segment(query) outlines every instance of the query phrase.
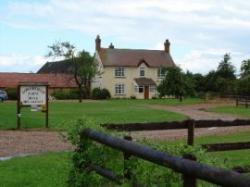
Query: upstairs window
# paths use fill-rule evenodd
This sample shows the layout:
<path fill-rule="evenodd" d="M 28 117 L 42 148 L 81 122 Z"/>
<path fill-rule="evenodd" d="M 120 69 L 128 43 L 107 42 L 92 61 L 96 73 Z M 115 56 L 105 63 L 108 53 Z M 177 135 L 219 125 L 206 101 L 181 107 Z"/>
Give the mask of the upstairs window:
<path fill-rule="evenodd" d="M 140 76 L 140 77 L 144 77 L 145 75 L 145 67 L 140 67 L 140 74 L 139 72 Z"/>
<path fill-rule="evenodd" d="M 115 70 L 115 77 L 124 77 L 125 76 L 124 71 L 124 67 L 116 67 Z"/>
<path fill-rule="evenodd" d="M 166 74 L 166 68 L 161 67 L 159 68 L 158 69 L 158 73 L 157 71 L 158 78 L 162 79 L 165 78 Z"/>

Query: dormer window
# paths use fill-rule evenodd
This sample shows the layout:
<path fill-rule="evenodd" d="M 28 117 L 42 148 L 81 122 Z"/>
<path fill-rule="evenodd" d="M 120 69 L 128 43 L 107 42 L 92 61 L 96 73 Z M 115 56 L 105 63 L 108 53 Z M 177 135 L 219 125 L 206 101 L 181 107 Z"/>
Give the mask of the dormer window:
<path fill-rule="evenodd" d="M 158 71 L 157 74 L 159 79 L 161 79 L 165 78 L 166 74 L 166 68 L 162 67 L 161 67 L 157 69 L 159 70 Z"/>
<path fill-rule="evenodd" d="M 124 67 L 116 67 L 115 70 L 115 77 L 124 77 L 125 76 L 124 71 Z"/>
<path fill-rule="evenodd" d="M 140 77 L 144 77 L 145 75 L 145 67 L 140 67 L 140 72 L 139 70 L 140 74 L 139 72 L 140 76 Z"/>

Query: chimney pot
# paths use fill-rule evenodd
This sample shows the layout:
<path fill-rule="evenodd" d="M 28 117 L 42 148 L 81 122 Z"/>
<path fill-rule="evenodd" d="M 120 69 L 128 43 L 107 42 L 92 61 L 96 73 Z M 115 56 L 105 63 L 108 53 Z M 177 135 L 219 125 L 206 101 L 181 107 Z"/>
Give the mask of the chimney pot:
<path fill-rule="evenodd" d="M 166 39 L 166 41 L 164 43 L 164 50 L 166 53 L 170 53 L 170 43 L 168 39 Z"/>
<path fill-rule="evenodd" d="M 113 43 L 110 43 L 109 47 L 110 49 L 114 49 L 114 47 Z"/>
<path fill-rule="evenodd" d="M 95 40 L 96 46 L 96 51 L 100 51 L 101 47 L 101 40 L 99 35 L 98 34 Z"/>

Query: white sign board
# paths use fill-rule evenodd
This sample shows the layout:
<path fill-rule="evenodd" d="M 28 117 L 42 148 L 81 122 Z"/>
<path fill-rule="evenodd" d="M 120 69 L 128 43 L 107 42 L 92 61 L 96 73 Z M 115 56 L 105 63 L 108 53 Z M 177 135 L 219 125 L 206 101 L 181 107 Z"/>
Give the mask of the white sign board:
<path fill-rule="evenodd" d="M 20 86 L 20 99 L 21 105 L 45 105 L 46 103 L 46 86 L 37 86 L 33 85 L 35 86 Z"/>

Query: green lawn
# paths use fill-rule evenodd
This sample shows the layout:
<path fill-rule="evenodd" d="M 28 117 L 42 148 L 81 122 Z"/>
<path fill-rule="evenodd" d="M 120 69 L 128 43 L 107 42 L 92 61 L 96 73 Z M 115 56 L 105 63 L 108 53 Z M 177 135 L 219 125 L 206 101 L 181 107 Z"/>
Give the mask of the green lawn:
<path fill-rule="evenodd" d="M 70 153 L 51 153 L 49 154 L 45 154 L 34 156 L 29 156 L 20 158 L 16 158 L 9 160 L 4 161 L 0 161 L 0 186 L 3 187 L 35 187 L 33 186 L 40 187 L 61 187 L 66 186 L 66 182 L 68 177 L 68 173 L 70 168 Z"/>
<path fill-rule="evenodd" d="M 210 111 L 220 113 L 225 113 L 237 115 L 245 117 L 249 117 L 250 119 L 250 108 L 246 108 L 243 106 L 235 107 L 237 106 L 219 106 L 221 107 L 212 108 L 207 111 Z"/>
<path fill-rule="evenodd" d="M 176 100 L 170 99 L 160 100 L 119 100 L 99 101 L 79 103 L 75 102 L 54 102 L 50 104 L 50 126 L 54 129 L 65 129 L 70 125 L 72 120 L 76 119 L 84 115 L 94 119 L 100 123 L 121 123 L 136 122 L 182 120 L 186 118 L 186 117 L 180 114 L 164 111 L 152 109 L 148 106 L 153 104 L 176 105 L 180 103 Z M 12 187 L 13 186 L 66 186 L 66 183 L 71 162 L 70 159 L 70 153 L 50 153 L 40 155 L 17 158 L 5 161 L 0 161 L 0 186 Z M 241 165 L 245 165 L 250 163 L 250 150 L 242 150 L 238 151 L 233 151 L 206 153 L 222 162 L 226 162 L 229 167 Z M 195 144 L 215 143 L 230 142 L 249 141 L 250 131 L 221 136 L 217 135 L 195 138 Z M 13 102 L 7 102 L 5 103 L 0 103 L 0 129 L 16 128 L 16 104 Z M 22 123 L 23 127 L 27 128 L 42 127 L 43 123 L 42 113 L 38 112 L 30 112 L 28 108 L 23 108 L 22 119 Z M 234 113 L 250 117 L 249 111 L 250 109 L 230 107 L 220 107 L 212 110 L 221 111 L 231 113 L 230 111 L 234 111 Z M 162 143 L 170 145 L 180 143 L 185 143 L 186 140 L 179 140 L 177 141 L 158 141 L 157 143 L 162 144 Z M 196 99 L 186 99 L 183 104 L 192 104 L 204 102 L 202 100 Z"/>
<path fill-rule="evenodd" d="M 77 119 L 83 116 L 87 116 L 93 119 L 99 123 L 118 123 L 141 122 L 173 121 L 178 120 L 183 120 L 187 118 L 183 115 L 171 112 L 163 111 L 150 108 L 149 105 L 155 104 L 174 105 L 178 105 L 181 103 L 175 99 L 138 100 L 118 99 L 116 100 L 98 101 L 94 101 L 79 103 L 76 101 L 66 102 L 68 101 L 58 101 L 50 103 L 49 108 L 49 124 L 52 129 L 64 129 L 71 124 L 71 120 Z M 7 129 L 16 128 L 16 102 L 6 102 L 4 103 L 0 103 L 0 129 Z M 21 121 L 23 128 L 35 128 L 44 127 L 44 114 L 40 112 L 31 112 L 29 108 L 22 108 L 22 112 Z M 185 99 L 182 104 L 189 104 L 200 103 L 204 100 L 197 99 Z"/>
<path fill-rule="evenodd" d="M 195 141 L 195 145 L 209 144 L 216 143 L 223 143 L 244 142 L 249 142 L 250 140 L 250 130 L 242 132 L 241 132 L 224 135 L 212 135 L 200 137 L 195 138 L 194 143 Z M 248 150 L 227 151 L 216 152 L 212 152 L 206 153 L 217 159 L 223 162 L 226 160 L 228 166 L 232 167 L 234 166 L 245 165 L 249 165 L 250 163 L 250 157 L 247 155 L 250 155 L 250 149 L 246 149 Z M 157 141 L 156 143 L 164 144 L 168 144 L 169 146 L 173 145 L 182 144 L 186 144 L 186 139 L 183 139 L 179 140 Z"/>

